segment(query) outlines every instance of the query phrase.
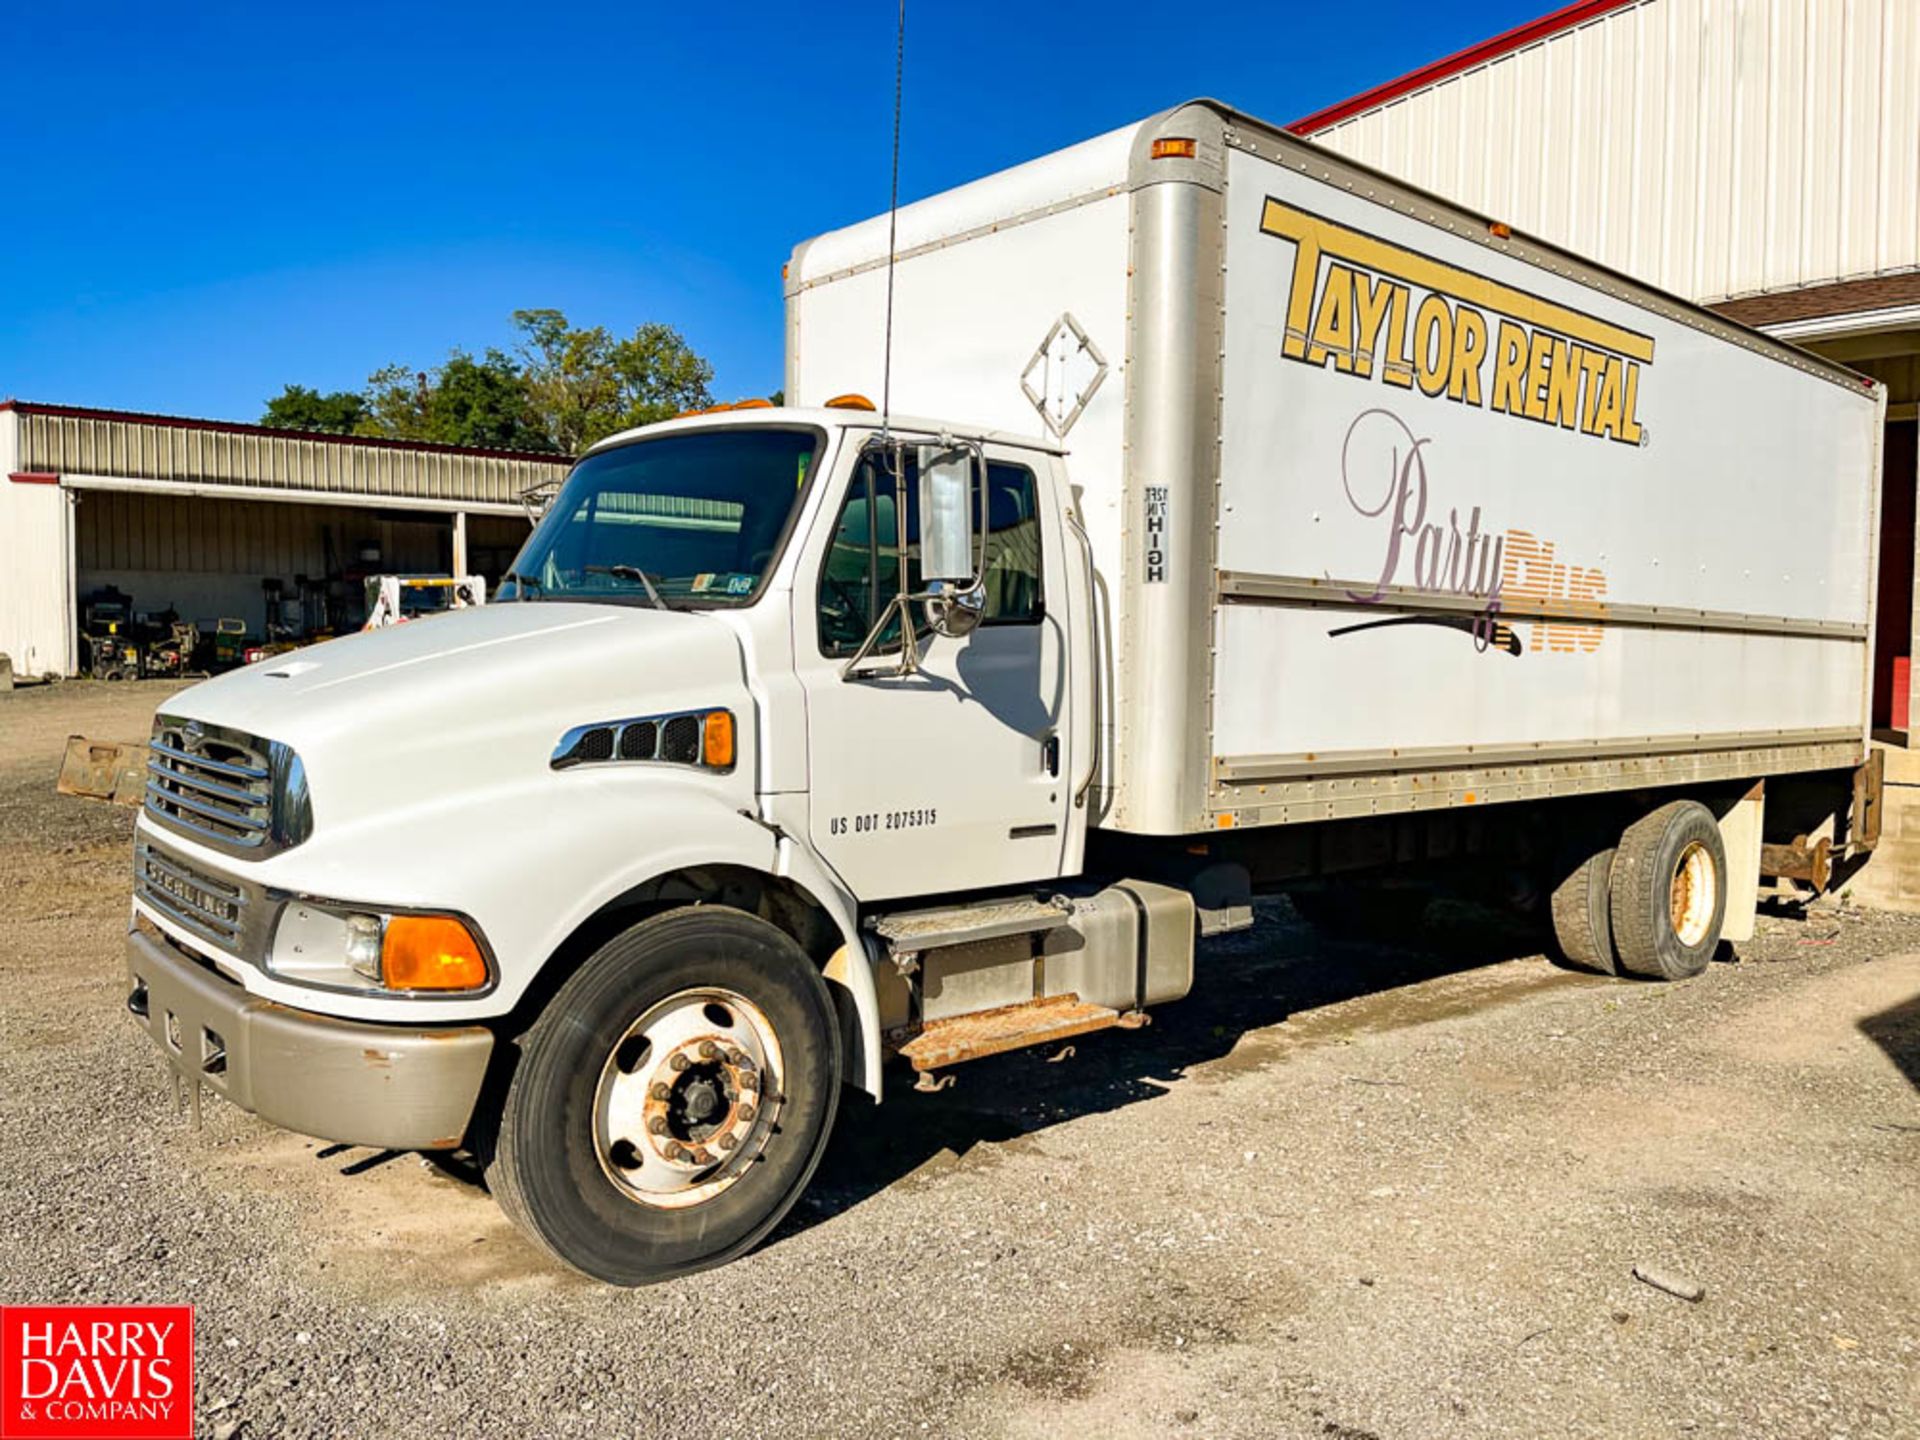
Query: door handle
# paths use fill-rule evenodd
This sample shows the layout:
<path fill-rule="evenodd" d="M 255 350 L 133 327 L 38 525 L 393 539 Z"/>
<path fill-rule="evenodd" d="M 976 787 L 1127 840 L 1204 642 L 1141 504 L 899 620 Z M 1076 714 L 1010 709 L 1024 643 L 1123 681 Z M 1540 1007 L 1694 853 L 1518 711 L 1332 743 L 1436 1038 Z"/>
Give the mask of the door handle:
<path fill-rule="evenodd" d="M 1050 734 L 1041 743 L 1043 766 L 1049 776 L 1057 778 L 1060 772 L 1060 739 L 1058 734 Z"/>

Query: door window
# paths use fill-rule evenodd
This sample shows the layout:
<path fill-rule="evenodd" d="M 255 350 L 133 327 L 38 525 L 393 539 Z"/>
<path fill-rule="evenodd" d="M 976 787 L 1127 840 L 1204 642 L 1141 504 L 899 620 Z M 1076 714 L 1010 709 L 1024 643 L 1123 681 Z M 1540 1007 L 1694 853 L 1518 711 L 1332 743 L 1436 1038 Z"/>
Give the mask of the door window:
<path fill-rule="evenodd" d="M 823 565 L 817 607 L 821 652 L 828 657 L 852 656 L 903 584 L 912 593 L 921 589 L 917 457 L 910 447 L 905 454 L 905 475 L 893 475 L 892 454 L 872 450 L 863 459 L 851 483 Z M 1042 547 L 1035 475 L 1025 466 L 991 461 L 987 467 L 988 529 L 985 550 L 983 626 L 1037 623 L 1043 614 Z M 896 614 L 875 653 L 899 648 L 899 622 Z M 922 637 L 926 634 L 924 616 L 915 615 Z M 980 503 L 976 476 L 973 503 Z"/>

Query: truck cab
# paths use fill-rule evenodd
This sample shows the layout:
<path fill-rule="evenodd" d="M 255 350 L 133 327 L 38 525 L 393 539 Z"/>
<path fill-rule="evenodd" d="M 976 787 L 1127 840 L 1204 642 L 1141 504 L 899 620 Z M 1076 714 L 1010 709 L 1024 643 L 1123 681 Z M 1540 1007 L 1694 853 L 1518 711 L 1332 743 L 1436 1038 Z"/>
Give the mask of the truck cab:
<path fill-rule="evenodd" d="M 882 1059 L 954 1018 L 1039 1004 L 1038 1018 L 1000 1025 L 988 1047 L 1118 1022 L 1138 1011 L 1133 903 L 1087 896 L 1078 922 L 1052 889 L 1081 870 L 1093 761 L 1091 573 L 1058 445 L 944 423 L 879 415 L 858 397 L 816 409 L 754 407 L 706 413 L 612 437 L 581 457 L 489 605 L 324 644 L 215 679 L 173 699 L 156 719 L 146 803 L 137 831 L 129 999 L 180 1074 L 278 1123 L 330 1139 L 401 1148 L 473 1148 L 514 1216 L 559 1257 L 610 1280 L 652 1279 L 734 1254 L 776 1221 L 818 1159 L 841 1079 L 879 1097 Z M 1035 978 L 1035 947 L 1074 935 L 1055 987 Z M 918 959 L 940 947 L 965 961 L 938 975 Z"/>

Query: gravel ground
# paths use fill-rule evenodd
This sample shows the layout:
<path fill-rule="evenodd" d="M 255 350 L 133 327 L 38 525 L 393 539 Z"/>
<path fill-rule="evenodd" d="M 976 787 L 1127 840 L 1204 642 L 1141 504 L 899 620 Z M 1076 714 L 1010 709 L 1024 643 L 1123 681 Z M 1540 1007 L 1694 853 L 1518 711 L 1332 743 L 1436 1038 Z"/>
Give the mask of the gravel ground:
<path fill-rule="evenodd" d="M 1419 1440 L 1448 1436 L 1920 1436 L 1920 921 L 1844 910 L 1768 919 L 1738 959 L 1674 987 L 1563 974 L 1496 925 L 1438 908 L 1419 951 L 1323 941 L 1276 902 L 1253 931 L 1205 948 L 1195 994 L 1143 1032 L 1089 1037 L 1059 1063 L 1024 1054 L 964 1067 L 953 1090 L 848 1107 L 815 1188 L 770 1244 L 730 1268 L 643 1292 L 619 1292 L 554 1271 L 516 1237 L 475 1183 L 414 1157 L 322 1146 L 212 1102 L 200 1136 L 172 1114 L 162 1066 L 120 1006 L 130 811 L 53 795 L 59 748 L 68 732 L 137 739 L 166 687 L 76 684 L 0 697 L 0 1301 L 188 1300 L 197 1306 L 199 1425 L 222 1440 L 273 1435 L 1164 1436 Z M 1642 1263 L 1704 1284 L 1705 1300 L 1689 1305 L 1633 1279 Z"/>

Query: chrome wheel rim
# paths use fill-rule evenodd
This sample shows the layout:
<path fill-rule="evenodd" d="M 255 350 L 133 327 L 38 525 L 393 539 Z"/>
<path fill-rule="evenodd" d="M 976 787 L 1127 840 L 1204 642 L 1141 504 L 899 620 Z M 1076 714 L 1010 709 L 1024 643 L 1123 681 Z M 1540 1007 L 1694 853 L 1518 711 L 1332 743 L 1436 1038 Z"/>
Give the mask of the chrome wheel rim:
<path fill-rule="evenodd" d="M 1677 860 L 1670 888 L 1670 920 L 1673 930 L 1683 946 L 1693 948 L 1704 942 L 1712 926 L 1717 902 L 1718 877 L 1711 855 L 1701 842 L 1688 843 Z"/>
<path fill-rule="evenodd" d="M 618 1190 L 637 1204 L 675 1210 L 707 1202 L 730 1187 L 765 1154 L 782 1102 L 783 1057 L 775 1029 L 760 1008 L 733 991 L 704 988 L 678 992 L 644 1011 L 609 1051 L 597 1088 L 594 1113 L 596 1150 L 602 1169 Z"/>

